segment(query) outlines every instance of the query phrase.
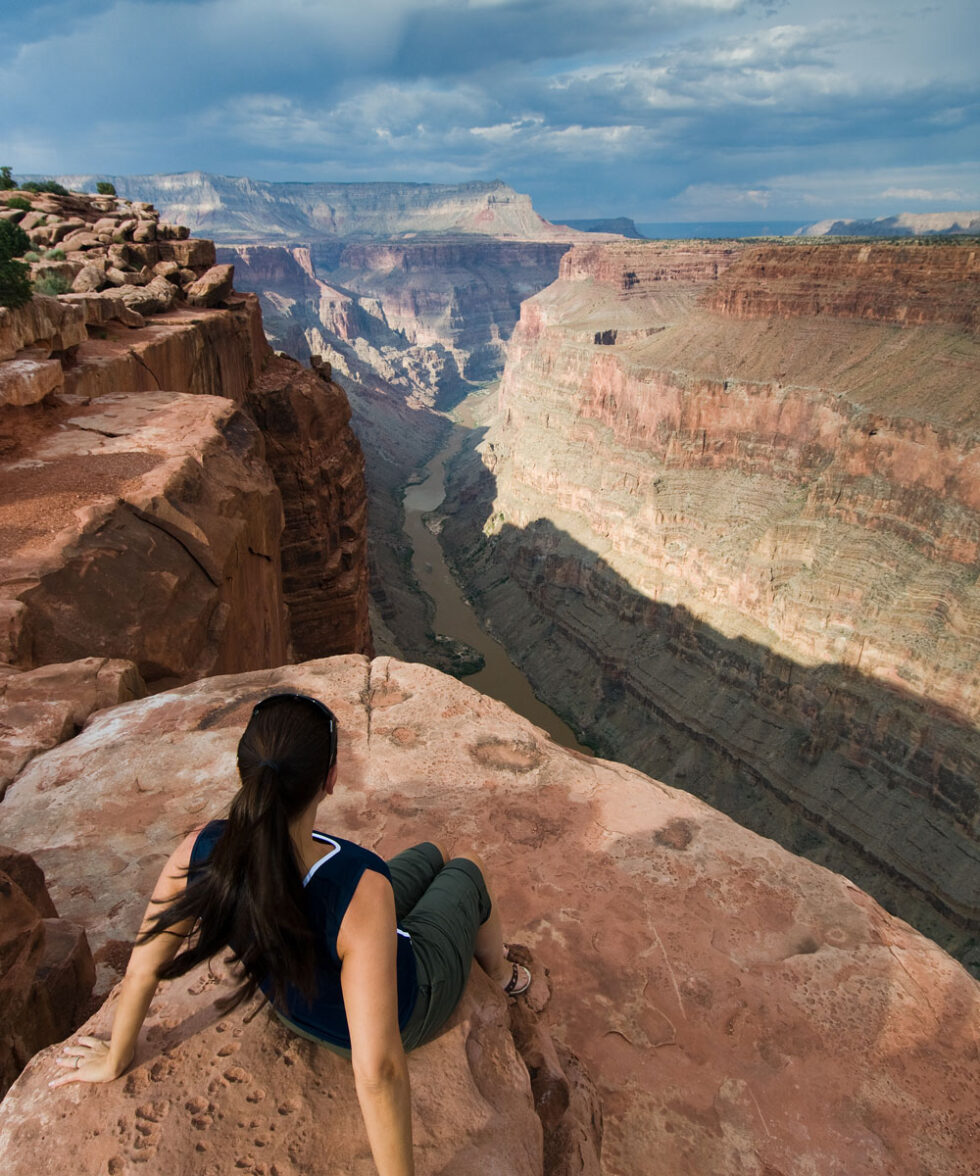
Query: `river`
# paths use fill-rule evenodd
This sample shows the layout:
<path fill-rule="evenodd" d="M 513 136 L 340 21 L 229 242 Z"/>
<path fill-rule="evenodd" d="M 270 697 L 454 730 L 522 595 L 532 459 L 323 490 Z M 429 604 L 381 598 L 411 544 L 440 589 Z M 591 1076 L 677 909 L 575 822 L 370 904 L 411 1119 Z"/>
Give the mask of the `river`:
<path fill-rule="evenodd" d="M 526 677 L 510 660 L 501 644 L 487 633 L 453 577 L 445 560 L 439 540 L 425 525 L 423 516 L 439 507 L 445 498 L 445 468 L 459 452 L 469 431 L 458 428 L 451 431 L 446 445 L 426 464 L 424 480 L 407 487 L 404 499 L 405 529 L 413 547 L 413 567 L 418 583 L 435 603 L 434 632 L 463 642 L 477 650 L 486 659 L 484 668 L 462 680 L 483 693 L 501 701 L 545 731 L 559 744 L 589 754 L 590 750 L 580 744 L 571 728 L 556 714 L 536 697 Z"/>

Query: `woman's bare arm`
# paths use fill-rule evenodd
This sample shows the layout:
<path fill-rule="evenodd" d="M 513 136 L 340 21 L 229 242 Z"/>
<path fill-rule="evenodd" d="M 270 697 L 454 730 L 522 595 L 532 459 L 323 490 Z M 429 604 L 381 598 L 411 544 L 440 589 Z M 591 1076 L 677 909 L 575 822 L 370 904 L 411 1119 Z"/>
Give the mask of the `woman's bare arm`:
<path fill-rule="evenodd" d="M 58 1059 L 59 1064 L 68 1068 L 66 1073 L 49 1083 L 52 1088 L 71 1082 L 108 1082 L 121 1075 L 132 1061 L 138 1036 L 158 983 L 158 970 L 173 958 L 192 927 L 189 919 L 133 947 L 115 1011 L 110 1042 L 89 1036 L 83 1036 L 68 1044 Z M 198 829 L 187 836 L 170 857 L 158 879 L 140 929 L 140 934 L 147 929 L 153 915 L 183 892 L 192 849 L 198 834 Z"/>
<path fill-rule="evenodd" d="M 342 964 L 341 981 L 352 1046 L 352 1061 L 356 1088 L 374 1160 L 380 1176 L 414 1176 L 412 1149 L 411 1100 L 408 1069 L 398 1025 L 397 994 L 397 943 L 394 898 L 390 883 L 384 876 L 373 871 L 364 872 L 342 922 L 337 942 Z"/>

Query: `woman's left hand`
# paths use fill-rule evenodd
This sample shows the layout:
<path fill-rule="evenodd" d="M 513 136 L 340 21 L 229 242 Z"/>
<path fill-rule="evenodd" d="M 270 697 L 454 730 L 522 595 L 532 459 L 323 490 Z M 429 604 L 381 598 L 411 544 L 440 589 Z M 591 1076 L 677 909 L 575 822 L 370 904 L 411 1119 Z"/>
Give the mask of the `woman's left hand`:
<path fill-rule="evenodd" d="M 51 1088 L 74 1082 L 102 1083 L 114 1080 L 121 1072 L 109 1056 L 109 1043 L 91 1036 L 83 1036 L 65 1046 L 56 1060 L 59 1065 L 67 1068 L 67 1072 L 48 1083 Z"/>

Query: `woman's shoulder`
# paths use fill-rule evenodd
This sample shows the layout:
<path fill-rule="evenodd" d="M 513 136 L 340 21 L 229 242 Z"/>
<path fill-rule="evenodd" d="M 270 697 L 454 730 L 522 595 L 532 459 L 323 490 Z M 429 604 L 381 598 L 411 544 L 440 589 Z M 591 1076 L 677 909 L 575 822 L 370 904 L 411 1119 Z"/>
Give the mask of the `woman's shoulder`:
<path fill-rule="evenodd" d="M 227 821 L 223 819 L 214 819 L 188 834 L 188 840 L 193 839 L 190 857 L 190 863 L 192 867 L 203 862 L 209 857 L 225 828 Z"/>

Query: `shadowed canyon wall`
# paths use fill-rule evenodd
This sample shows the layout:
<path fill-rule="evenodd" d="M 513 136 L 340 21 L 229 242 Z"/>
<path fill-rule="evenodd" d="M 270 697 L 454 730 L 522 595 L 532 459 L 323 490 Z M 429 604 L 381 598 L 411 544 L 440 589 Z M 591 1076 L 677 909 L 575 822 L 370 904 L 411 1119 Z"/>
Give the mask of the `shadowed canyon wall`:
<path fill-rule="evenodd" d="M 977 967 L 980 896 L 977 777 L 980 766 L 980 449 L 978 445 L 977 251 L 970 246 L 706 244 L 598 245 L 574 249 L 563 261 L 560 281 L 525 304 L 511 348 L 495 417 L 477 440 L 479 455 L 458 471 L 443 535 L 463 581 L 542 695 L 601 750 L 699 794 L 753 827 L 848 874 Z"/>

